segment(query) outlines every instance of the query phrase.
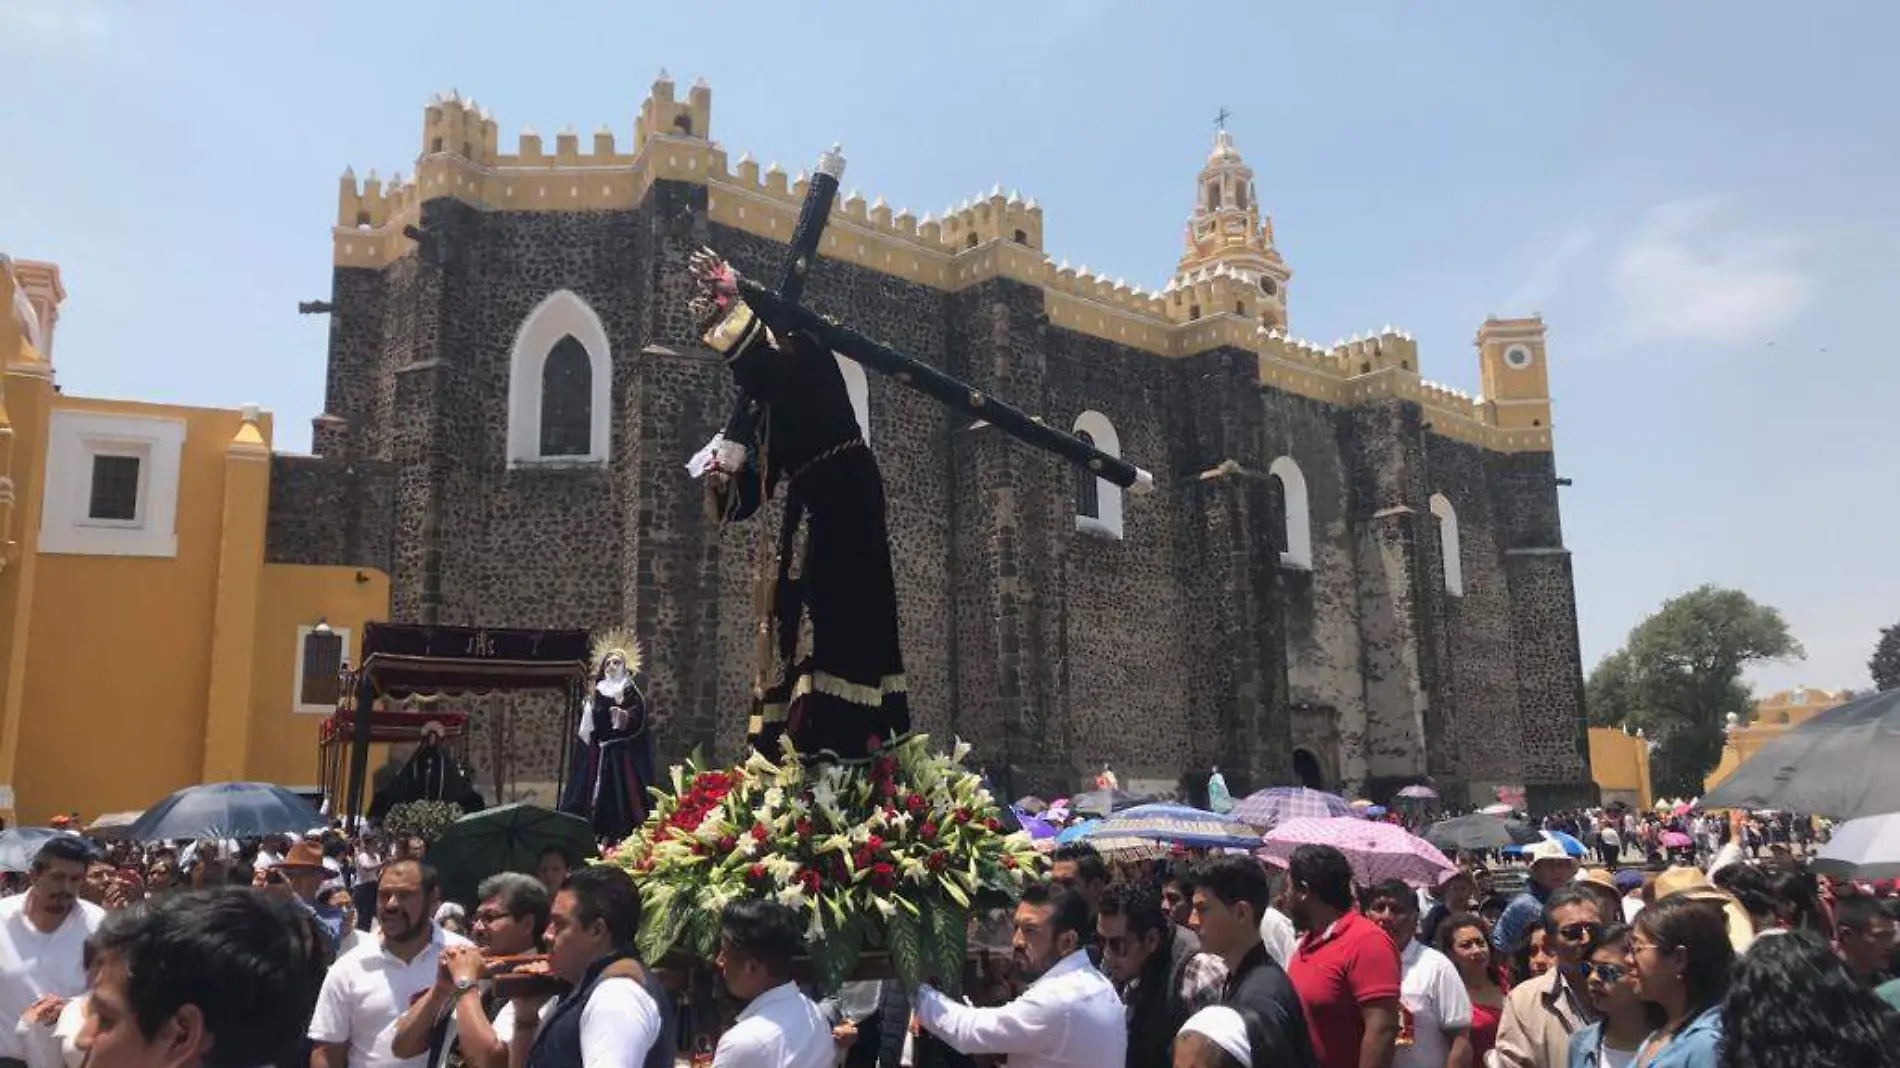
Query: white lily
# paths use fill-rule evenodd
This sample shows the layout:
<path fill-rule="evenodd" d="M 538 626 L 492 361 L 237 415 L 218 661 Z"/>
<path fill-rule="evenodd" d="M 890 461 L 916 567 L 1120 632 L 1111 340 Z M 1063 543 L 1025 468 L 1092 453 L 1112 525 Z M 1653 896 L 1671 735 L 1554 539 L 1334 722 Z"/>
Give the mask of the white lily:
<path fill-rule="evenodd" d="M 808 905 L 808 899 L 803 883 L 791 882 L 783 886 L 777 893 L 776 897 L 779 903 L 788 907 L 800 910 Z"/>
<path fill-rule="evenodd" d="M 972 750 L 972 746 L 958 736 L 955 741 L 950 760 L 956 764 L 961 764 Z"/>

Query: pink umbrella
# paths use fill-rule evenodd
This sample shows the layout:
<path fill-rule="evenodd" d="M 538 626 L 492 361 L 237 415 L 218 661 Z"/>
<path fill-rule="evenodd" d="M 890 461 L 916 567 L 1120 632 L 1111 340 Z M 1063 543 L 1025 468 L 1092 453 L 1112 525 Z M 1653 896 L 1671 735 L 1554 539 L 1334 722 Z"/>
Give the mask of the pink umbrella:
<path fill-rule="evenodd" d="M 1438 848 L 1393 824 L 1346 817 L 1314 818 L 1293 818 L 1277 825 L 1266 837 L 1258 855 L 1277 866 L 1286 867 L 1294 850 L 1301 845 L 1328 845 L 1340 850 L 1351 865 L 1357 884 L 1368 885 L 1395 878 L 1415 886 L 1435 886 L 1457 868 Z"/>
<path fill-rule="evenodd" d="M 1666 848 L 1689 848 L 1694 846 L 1692 838 L 1687 834 L 1677 831 L 1664 831 L 1660 837 L 1660 844 Z"/>

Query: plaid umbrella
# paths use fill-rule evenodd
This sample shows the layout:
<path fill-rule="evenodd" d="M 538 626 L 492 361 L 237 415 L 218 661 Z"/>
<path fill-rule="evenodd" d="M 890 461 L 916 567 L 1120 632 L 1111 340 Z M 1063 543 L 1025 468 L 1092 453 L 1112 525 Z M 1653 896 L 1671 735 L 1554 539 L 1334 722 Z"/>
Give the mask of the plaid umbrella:
<path fill-rule="evenodd" d="M 1230 815 L 1249 825 L 1270 830 L 1285 821 L 1298 818 L 1318 818 L 1352 816 L 1353 811 L 1348 803 L 1339 796 L 1301 787 L 1277 787 L 1255 792 L 1240 800 Z"/>
<path fill-rule="evenodd" d="M 1368 885 L 1395 878 L 1415 886 L 1435 886 L 1457 868 L 1436 847 L 1393 824 L 1346 817 L 1288 819 L 1268 833 L 1258 855 L 1279 867 L 1286 867 L 1294 850 L 1303 845 L 1328 845 L 1343 853 L 1352 868 L 1356 884 Z"/>
<path fill-rule="evenodd" d="M 1252 848 L 1260 843 L 1260 834 L 1241 820 L 1180 804 L 1154 803 L 1135 806 L 1117 813 L 1090 832 L 1087 839 L 1093 843 L 1102 838 L 1136 838 L 1206 848 Z"/>

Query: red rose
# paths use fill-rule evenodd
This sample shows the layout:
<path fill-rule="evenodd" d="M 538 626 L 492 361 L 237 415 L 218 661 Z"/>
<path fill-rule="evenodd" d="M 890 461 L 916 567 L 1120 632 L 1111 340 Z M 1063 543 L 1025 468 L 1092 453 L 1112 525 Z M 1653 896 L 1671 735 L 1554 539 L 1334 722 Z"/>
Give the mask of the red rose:
<path fill-rule="evenodd" d="M 821 890 L 822 882 L 819 872 L 812 868 L 805 868 L 799 872 L 796 878 L 804 887 L 808 894 L 815 895 Z"/>
<path fill-rule="evenodd" d="M 910 793 L 906 799 L 906 807 L 911 814 L 916 815 L 921 814 L 927 807 L 927 803 L 921 795 L 916 793 Z"/>
<path fill-rule="evenodd" d="M 764 879 L 766 875 L 766 870 L 762 864 L 755 864 L 749 867 L 747 874 L 748 880 L 757 881 Z"/>
<path fill-rule="evenodd" d="M 723 835 L 718 841 L 718 851 L 722 853 L 729 853 L 735 849 L 737 844 L 736 838 L 731 835 Z"/>
<path fill-rule="evenodd" d="M 867 839 L 865 846 L 866 851 L 874 853 L 883 848 L 885 844 L 882 838 L 876 835 L 870 835 Z"/>
<path fill-rule="evenodd" d="M 883 740 L 880 734 L 874 733 L 868 736 L 866 743 L 866 748 L 867 752 L 876 752 L 882 749 L 883 745 Z"/>
<path fill-rule="evenodd" d="M 972 819 L 973 815 L 972 811 L 968 808 L 957 808 L 954 813 L 954 819 L 959 823 L 967 823 Z"/>
<path fill-rule="evenodd" d="M 880 861 L 871 867 L 870 881 L 876 889 L 889 889 L 894 883 L 894 870 L 891 864 Z"/>
<path fill-rule="evenodd" d="M 894 797 L 896 790 L 895 784 L 889 781 L 885 781 L 880 784 L 879 791 L 882 796 L 886 798 Z"/>
<path fill-rule="evenodd" d="M 1001 823 L 996 817 L 990 817 L 985 820 L 985 824 L 988 829 L 993 832 L 1000 832 L 1001 828 Z"/>
<path fill-rule="evenodd" d="M 880 757 L 873 761 L 871 774 L 875 777 L 882 778 L 889 778 L 895 775 L 897 768 L 897 763 L 894 758 L 886 757 Z"/>
<path fill-rule="evenodd" d="M 933 839 L 938 833 L 938 828 L 935 822 L 926 821 L 921 824 L 919 831 L 920 836 L 925 839 Z"/>
<path fill-rule="evenodd" d="M 769 835 L 769 831 L 766 825 L 762 821 L 755 823 L 750 832 L 753 839 L 758 842 L 764 842 Z"/>
<path fill-rule="evenodd" d="M 927 859 L 926 864 L 930 871 L 934 872 L 941 871 L 947 863 L 947 854 L 942 850 L 936 850 L 931 853 Z"/>
<path fill-rule="evenodd" d="M 1017 867 L 1017 863 L 1015 857 L 1006 853 L 1002 858 L 1002 864 L 1005 869 L 1013 869 Z"/>
<path fill-rule="evenodd" d="M 802 838 L 810 838 L 813 832 L 813 827 L 811 821 L 805 818 L 800 818 L 795 821 L 795 830 L 797 835 Z"/>

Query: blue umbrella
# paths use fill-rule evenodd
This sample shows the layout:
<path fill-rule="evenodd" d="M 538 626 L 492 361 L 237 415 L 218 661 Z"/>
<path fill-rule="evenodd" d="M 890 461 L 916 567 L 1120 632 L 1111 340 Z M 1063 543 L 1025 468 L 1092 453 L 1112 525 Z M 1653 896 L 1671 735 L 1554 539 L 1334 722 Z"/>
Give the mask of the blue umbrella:
<path fill-rule="evenodd" d="M 1261 835 L 1241 819 L 1179 804 L 1152 803 L 1135 806 L 1115 814 L 1090 832 L 1088 838 L 1137 838 L 1203 848 L 1255 848 L 1261 844 Z"/>
<path fill-rule="evenodd" d="M 1540 832 L 1543 839 L 1559 843 L 1569 857 L 1583 858 L 1588 852 L 1582 843 L 1572 836 L 1560 831 L 1545 830 Z M 1506 855 L 1520 855 L 1524 852 L 1525 846 L 1513 844 L 1498 851 Z"/>
<path fill-rule="evenodd" d="M 215 839 L 257 837 L 276 833 L 303 833 L 326 824 L 326 820 L 302 797 L 279 786 L 256 782 L 224 782 L 191 787 L 176 792 L 144 812 L 123 835 L 128 839 L 144 842 L 178 839 Z"/>
<path fill-rule="evenodd" d="M 1360 815 L 1366 818 L 1374 818 L 1381 817 L 1386 814 L 1388 810 L 1384 806 L 1374 805 L 1369 805 L 1360 809 Z"/>
<path fill-rule="evenodd" d="M 63 835 L 71 837 L 69 832 L 37 827 L 9 829 L 0 833 L 0 872 L 28 872 L 41 847 L 49 840 Z"/>
<path fill-rule="evenodd" d="M 1055 843 L 1059 846 L 1082 840 L 1101 824 L 1102 820 L 1092 819 L 1080 821 L 1064 829 L 1055 836 Z"/>

